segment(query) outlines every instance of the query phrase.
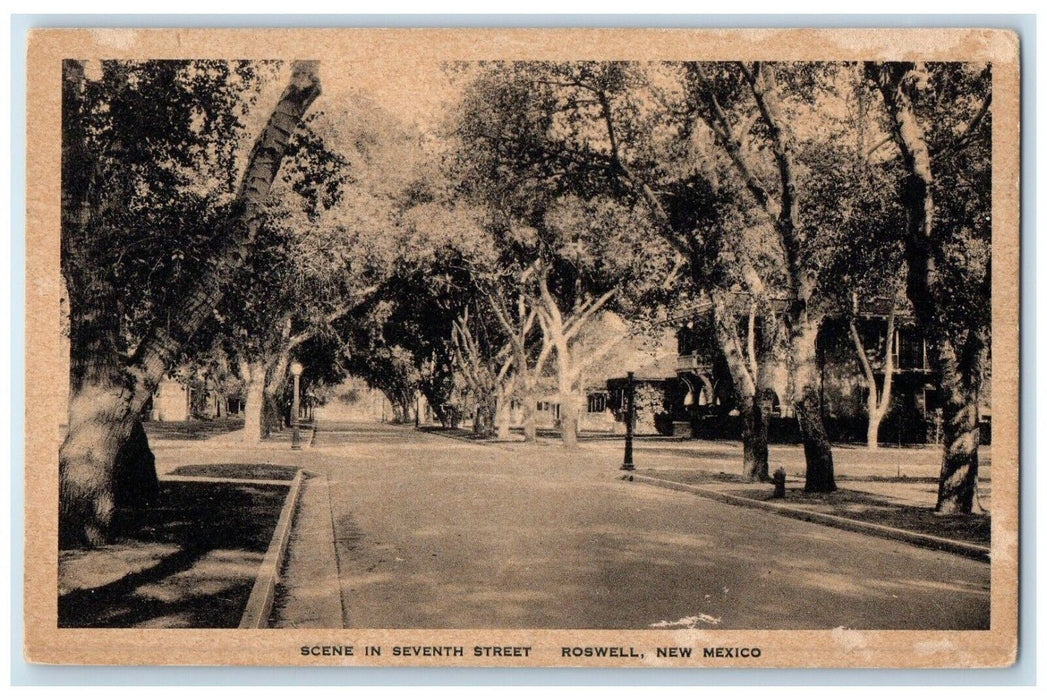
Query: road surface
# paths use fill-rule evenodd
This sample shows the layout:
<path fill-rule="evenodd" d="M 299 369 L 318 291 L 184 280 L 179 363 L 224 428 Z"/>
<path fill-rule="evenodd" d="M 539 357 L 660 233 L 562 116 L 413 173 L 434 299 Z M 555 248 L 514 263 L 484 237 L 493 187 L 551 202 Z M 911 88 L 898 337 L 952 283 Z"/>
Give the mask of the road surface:
<path fill-rule="evenodd" d="M 328 479 L 345 627 L 355 628 L 508 628 L 911 629 L 986 629 L 989 623 L 989 565 L 973 560 L 621 480 L 617 456 L 584 446 L 569 452 L 556 446 L 480 445 L 398 426 L 321 423 L 314 446 L 302 456 L 308 468 Z"/>

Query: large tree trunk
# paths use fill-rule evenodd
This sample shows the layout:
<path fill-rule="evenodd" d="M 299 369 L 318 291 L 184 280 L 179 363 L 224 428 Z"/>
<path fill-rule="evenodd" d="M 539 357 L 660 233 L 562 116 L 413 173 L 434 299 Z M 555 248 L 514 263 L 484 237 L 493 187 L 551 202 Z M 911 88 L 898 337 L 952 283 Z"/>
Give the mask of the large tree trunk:
<path fill-rule="evenodd" d="M 115 482 L 116 457 L 124 443 L 128 440 L 137 421 L 136 416 L 124 408 L 119 387 L 85 382 L 70 398 L 68 432 L 59 452 L 59 496 L 60 546 L 67 547 L 85 544 L 96 545 L 102 543 L 116 507 Z"/>
<path fill-rule="evenodd" d="M 521 392 L 523 428 L 525 442 L 533 444 L 537 442 L 536 411 L 536 393 L 532 382 L 527 382 Z"/>
<path fill-rule="evenodd" d="M 59 452 L 60 491 L 59 528 L 64 542 L 100 543 L 109 529 L 115 504 L 114 485 L 117 453 L 131 435 L 138 417 L 161 379 L 175 364 L 182 347 L 196 332 L 220 300 L 233 272 L 241 267 L 253 247 L 262 221 L 262 209 L 288 147 L 290 139 L 306 111 L 321 91 L 315 62 L 295 63 L 291 80 L 252 149 L 231 217 L 217 236 L 214 252 L 172 313 L 154 323 L 118 377 L 108 376 L 104 382 L 83 382 L 71 398 L 69 433 Z M 63 253 L 69 253 L 67 242 L 75 236 L 81 213 L 71 210 L 72 216 L 63 215 Z M 74 343 L 72 351 L 74 359 L 90 354 L 91 349 Z M 89 308 L 71 303 L 71 317 L 92 313 Z"/>
<path fill-rule="evenodd" d="M 158 490 L 155 462 L 140 420 L 141 408 L 134 410 L 123 401 L 127 379 L 116 351 L 120 326 L 120 306 L 113 286 L 102 271 L 79 270 L 67 260 L 68 274 L 77 282 L 70 286 L 70 310 L 80 309 L 81 313 L 71 313 L 69 320 L 70 346 L 70 392 L 68 412 L 68 431 L 59 452 L 59 540 L 62 547 L 100 544 L 116 509 L 122 507 L 141 507 L 155 500 Z"/>
<path fill-rule="evenodd" d="M 578 408 L 576 400 L 575 387 L 576 371 L 569 340 L 564 332 L 558 309 L 551 313 L 547 311 L 546 320 L 542 322 L 543 333 L 548 337 L 550 345 L 556 350 L 556 367 L 558 390 L 558 397 L 560 405 L 560 426 L 561 440 L 564 447 L 571 448 L 577 446 L 578 420 Z"/>
<path fill-rule="evenodd" d="M 879 449 L 879 430 L 885 411 L 880 410 L 876 396 L 876 386 L 874 382 L 871 386 L 867 400 L 867 407 L 868 419 L 866 443 L 868 451 L 876 451 Z"/>
<path fill-rule="evenodd" d="M 760 399 L 754 395 L 740 398 L 739 407 L 742 420 L 743 464 L 743 476 L 751 481 L 769 481 L 767 422 Z"/>
<path fill-rule="evenodd" d="M 244 414 L 245 420 L 243 441 L 249 444 L 258 444 L 267 434 L 265 415 L 266 394 L 265 387 L 265 365 L 261 362 L 254 362 L 249 364 L 244 378 L 245 384 L 245 391 Z"/>
<path fill-rule="evenodd" d="M 715 336 L 720 349 L 724 356 L 731 376 L 742 421 L 743 460 L 742 475 L 751 480 L 769 480 L 767 421 L 760 404 L 754 375 L 744 358 L 736 326 L 737 320 L 730 311 L 722 295 L 714 291 L 710 295 L 713 302 L 713 316 Z"/>
<path fill-rule="evenodd" d="M 818 325 L 814 320 L 804 319 L 793 328 L 791 340 L 791 364 L 793 388 L 793 404 L 804 449 L 806 466 L 805 491 L 809 492 L 828 493 L 836 490 L 831 446 L 823 424 L 821 398 L 818 383 L 817 345 Z"/>
<path fill-rule="evenodd" d="M 942 376 L 941 387 L 944 395 L 943 416 L 944 451 L 939 483 L 936 511 L 945 514 L 978 512 L 982 510 L 978 501 L 977 486 L 979 462 L 978 447 L 980 442 L 979 411 L 980 382 L 984 351 L 979 338 L 971 338 L 962 356 L 958 358 L 950 343 L 943 344 L 938 353 Z"/>
<path fill-rule="evenodd" d="M 944 446 L 936 511 L 944 513 L 970 513 L 977 503 L 978 439 L 978 398 L 985 347 L 979 328 L 966 329 L 967 340 L 961 357 L 957 357 L 953 334 L 940 320 L 945 302 L 937 286 L 940 261 L 936 259 L 934 181 L 931 152 L 912 102 L 919 83 L 914 63 L 890 63 L 885 64 L 866 64 L 867 75 L 878 83 L 890 121 L 892 135 L 899 148 L 907 175 L 900 189 L 900 200 L 906 212 L 905 254 L 908 268 L 906 291 L 918 320 L 936 354 L 945 399 L 943 409 Z M 987 108 L 991 97 L 990 91 L 985 102 Z M 986 293 L 990 292 L 986 273 Z"/>
<path fill-rule="evenodd" d="M 494 398 L 489 396 L 485 396 L 478 401 L 475 408 L 473 430 L 474 434 L 482 438 L 486 438 L 494 436 L 496 407 Z"/>
<path fill-rule="evenodd" d="M 560 430 L 563 447 L 572 448 L 577 445 L 578 437 L 578 426 L 579 414 L 577 396 L 575 389 L 575 372 L 573 360 L 568 342 L 561 334 L 555 333 L 553 343 L 557 351 L 557 365 L 558 397 L 560 405 Z"/>
<path fill-rule="evenodd" d="M 578 442 L 578 433 L 579 411 L 577 403 L 578 395 L 570 391 L 566 392 L 561 391 L 559 396 L 560 400 L 560 419 L 562 442 L 564 447 L 571 448 L 576 447 Z"/>
<path fill-rule="evenodd" d="M 503 440 L 509 439 L 511 432 L 511 402 L 508 396 L 502 394 L 497 399 L 495 415 L 496 433 L 498 439 Z"/>

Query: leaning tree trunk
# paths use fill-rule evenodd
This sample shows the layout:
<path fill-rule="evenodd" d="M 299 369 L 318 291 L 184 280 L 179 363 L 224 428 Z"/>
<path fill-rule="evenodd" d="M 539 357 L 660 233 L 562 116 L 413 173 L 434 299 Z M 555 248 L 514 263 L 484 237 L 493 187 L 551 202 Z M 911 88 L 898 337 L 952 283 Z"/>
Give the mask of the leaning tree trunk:
<path fill-rule="evenodd" d="M 829 493 L 836 490 L 833 459 L 829 440 L 823 424 L 821 399 L 818 383 L 817 346 L 818 324 L 810 320 L 804 320 L 795 326 L 791 339 L 792 351 L 791 356 L 793 388 L 793 404 L 803 445 L 806 465 L 805 492 Z"/>
<path fill-rule="evenodd" d="M 941 387 L 944 395 L 943 422 L 944 451 L 940 475 L 936 511 L 943 514 L 980 512 L 977 491 L 979 462 L 978 451 L 980 440 L 979 415 L 980 372 L 984 351 L 978 338 L 971 338 L 961 357 L 957 356 L 951 344 L 943 343 L 937 355 L 942 372 Z"/>
<path fill-rule="evenodd" d="M 315 62 L 299 62 L 294 65 L 292 77 L 251 152 L 231 214 L 216 237 L 213 254 L 204 262 L 204 268 L 180 295 L 182 302 L 160 323 L 158 319 L 143 338 L 130 361 L 102 382 L 86 382 L 71 396 L 69 433 L 59 452 L 59 526 L 63 543 L 102 543 L 110 527 L 116 499 L 116 459 L 121 448 L 130 437 L 141 412 L 165 374 L 173 367 L 183 346 L 213 312 L 234 272 L 240 268 L 253 248 L 262 222 L 262 210 L 296 127 L 321 90 Z M 71 316 L 90 314 L 91 309 L 71 305 Z M 73 345 L 73 355 L 82 357 L 92 349 Z M 68 235 L 66 216 L 63 216 L 63 252 Z"/>

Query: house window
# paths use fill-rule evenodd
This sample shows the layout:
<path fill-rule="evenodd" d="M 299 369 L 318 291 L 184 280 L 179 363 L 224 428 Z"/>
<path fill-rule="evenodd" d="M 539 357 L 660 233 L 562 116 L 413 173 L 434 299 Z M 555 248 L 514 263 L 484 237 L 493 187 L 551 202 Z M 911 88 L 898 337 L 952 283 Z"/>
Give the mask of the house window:
<path fill-rule="evenodd" d="M 554 419 L 559 419 L 561 407 L 559 403 L 544 401 L 539 401 L 537 404 L 537 410 L 540 412 L 547 412 L 551 414 Z"/>
<path fill-rule="evenodd" d="M 588 413 L 601 413 L 605 411 L 607 406 L 607 395 L 603 393 L 593 393 L 588 395 Z"/>
<path fill-rule="evenodd" d="M 910 369 L 925 369 L 924 350 L 924 341 L 920 334 L 911 329 L 898 329 L 895 335 L 895 346 L 894 350 L 896 367 L 901 370 Z"/>

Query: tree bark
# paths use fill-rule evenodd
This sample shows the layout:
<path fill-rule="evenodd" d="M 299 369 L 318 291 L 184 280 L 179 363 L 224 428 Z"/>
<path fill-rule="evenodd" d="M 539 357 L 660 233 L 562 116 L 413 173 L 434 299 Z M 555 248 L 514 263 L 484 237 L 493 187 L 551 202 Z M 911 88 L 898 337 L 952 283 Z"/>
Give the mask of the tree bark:
<path fill-rule="evenodd" d="M 569 342 L 563 333 L 557 317 L 543 324 L 543 331 L 550 335 L 550 344 L 556 349 L 557 361 L 556 366 L 557 374 L 558 397 L 560 405 L 560 430 L 563 447 L 572 448 L 577 445 L 578 421 L 578 409 L 576 400 L 574 363 Z"/>
<path fill-rule="evenodd" d="M 536 274 L 539 292 L 537 313 L 545 345 L 556 353 L 556 368 L 560 413 L 561 439 L 564 447 L 571 448 L 577 446 L 578 434 L 579 408 L 581 374 L 587 364 L 597 360 L 608 352 L 617 341 L 607 343 L 590 353 L 585 363 L 577 361 L 572 343 L 581 331 L 616 293 L 613 289 L 601 295 L 598 299 L 577 300 L 575 305 L 566 321 L 548 286 L 548 270 L 539 263 Z M 540 371 L 541 359 L 535 375 Z"/>
<path fill-rule="evenodd" d="M 806 465 L 805 492 L 827 493 L 836 490 L 833 459 L 829 440 L 823 424 L 821 398 L 818 383 L 817 345 L 818 323 L 813 320 L 804 318 L 793 326 L 791 333 L 792 350 L 790 359 L 793 388 L 793 404 L 804 449 Z"/>
<path fill-rule="evenodd" d="M 713 317 L 715 336 L 731 375 L 742 423 L 743 458 L 742 473 L 748 480 L 769 480 L 767 422 L 757 395 L 756 379 L 743 355 L 736 327 L 737 320 L 730 310 L 722 293 L 715 290 L 709 294 L 713 304 Z M 751 348 L 756 344 L 750 343 Z"/>
<path fill-rule="evenodd" d="M 525 380 L 521 393 L 523 425 L 524 436 L 525 442 L 534 444 L 537 443 L 536 410 L 536 394 L 533 381 Z"/>
<path fill-rule="evenodd" d="M 479 399 L 476 405 L 473 429 L 475 435 L 482 438 L 488 438 L 494 435 L 496 408 L 496 402 L 492 396 L 486 396 Z"/>
<path fill-rule="evenodd" d="M 119 409 L 120 387 L 85 382 L 70 398 L 68 432 L 60 450 L 59 463 L 59 541 L 62 548 L 85 544 L 94 545 L 103 543 L 116 506 L 114 487 L 116 456 L 132 432 L 136 417 Z"/>
<path fill-rule="evenodd" d="M 245 386 L 245 393 L 244 412 L 245 420 L 243 441 L 248 444 L 258 444 L 267 434 L 265 414 L 266 395 L 265 386 L 265 364 L 259 360 L 251 363 L 244 363 L 248 366 L 242 370 Z"/>
<path fill-rule="evenodd" d="M 767 422 L 760 399 L 755 396 L 743 397 L 739 401 L 739 408 L 742 420 L 743 462 L 743 476 L 751 481 L 769 481 Z"/>
<path fill-rule="evenodd" d="M 970 513 L 977 506 L 978 436 L 978 398 L 985 355 L 985 331 L 979 328 L 951 331 L 940 321 L 946 301 L 939 296 L 935 222 L 934 179 L 931 153 L 912 103 L 919 87 L 914 64 L 910 63 L 866 64 L 867 75 L 876 82 L 883 97 L 893 138 L 899 149 L 907 175 L 900 189 L 900 200 L 906 212 L 905 252 L 908 268 L 906 291 L 918 320 L 927 337 L 941 374 L 940 384 L 944 395 L 943 416 L 944 445 L 936 511 L 944 513 Z M 991 98 L 990 92 L 976 120 L 982 118 Z"/>
<path fill-rule="evenodd" d="M 196 332 L 221 299 L 225 286 L 253 248 L 263 217 L 263 206 L 287 150 L 291 135 L 321 90 L 315 62 L 299 62 L 294 65 L 292 78 L 255 143 L 229 220 L 216 238 L 215 252 L 208 258 L 203 269 L 170 316 L 154 323 L 138 346 L 131 360 L 119 368 L 119 377 L 109 376 L 102 382 L 84 381 L 71 399 L 69 433 L 59 452 L 60 494 L 59 517 L 63 543 L 97 544 L 103 541 L 111 523 L 115 500 L 114 488 L 116 455 L 131 435 L 142 410 L 165 374 L 173 367 L 183 346 Z M 63 217 L 63 252 L 70 252 L 66 242 L 74 237 L 78 211 Z M 91 347 L 72 345 L 74 359 L 90 353 Z M 86 316 L 92 310 L 71 305 L 71 316 Z"/>
<path fill-rule="evenodd" d="M 850 320 L 849 327 L 852 339 L 868 389 L 866 400 L 868 418 L 867 433 L 867 448 L 873 452 L 879 449 L 879 427 L 890 405 L 893 384 L 894 364 L 891 349 L 895 328 L 895 311 L 893 306 L 888 317 L 883 352 L 884 359 L 883 363 L 884 379 L 882 392 L 878 389 L 873 369 L 854 320 Z M 857 301 L 855 301 L 855 310 L 857 310 Z"/>
<path fill-rule="evenodd" d="M 488 297 L 492 310 L 508 336 L 514 364 L 516 381 L 519 387 L 522 404 L 524 439 L 526 443 L 537 443 L 535 414 L 536 408 L 536 399 L 535 384 L 544 367 L 545 362 L 551 347 L 544 335 L 541 349 L 533 368 L 528 366 L 527 340 L 537 314 L 534 310 L 528 312 L 525 294 L 518 294 L 516 322 L 511 321 L 508 311 L 504 309 L 498 295 L 489 292 Z"/>
<path fill-rule="evenodd" d="M 579 411 L 577 403 L 578 394 L 570 390 L 561 390 L 559 394 L 560 402 L 560 418 L 562 442 L 564 447 L 571 448 L 576 447 L 578 442 L 578 431 Z"/>
<path fill-rule="evenodd" d="M 817 287 L 817 279 L 803 251 L 800 218 L 800 201 L 794 165 L 794 139 L 788 121 L 781 112 L 775 64 L 756 62 L 749 66 L 739 61 L 739 66 L 749 86 L 760 117 L 767 129 L 767 140 L 775 162 L 779 192 L 770 191 L 757 175 L 736 137 L 733 128 L 716 95 L 716 88 L 699 64 L 694 64 L 693 71 L 703 88 L 708 112 L 701 116 L 731 160 L 744 186 L 774 228 L 783 255 L 785 279 L 791 303 L 785 317 L 789 333 L 794 406 L 805 450 L 808 491 L 827 492 L 835 490 L 831 450 L 821 417 L 820 396 L 815 378 L 817 374 L 815 351 L 818 325 L 810 316 L 809 306 Z"/>
<path fill-rule="evenodd" d="M 938 359 L 942 372 L 943 410 L 943 436 L 945 445 L 939 483 L 936 511 L 945 514 L 980 512 L 982 509 L 978 500 L 977 486 L 979 462 L 978 449 L 980 442 L 979 411 L 979 398 L 981 379 L 981 367 L 984 361 L 984 349 L 976 339 L 971 339 L 962 356 L 958 357 L 951 344 L 945 343 L 938 353 Z"/>
<path fill-rule="evenodd" d="M 495 414 L 496 434 L 499 440 L 506 440 L 510 437 L 511 431 L 511 421 L 510 400 L 508 396 L 503 394 L 497 398 Z"/>

